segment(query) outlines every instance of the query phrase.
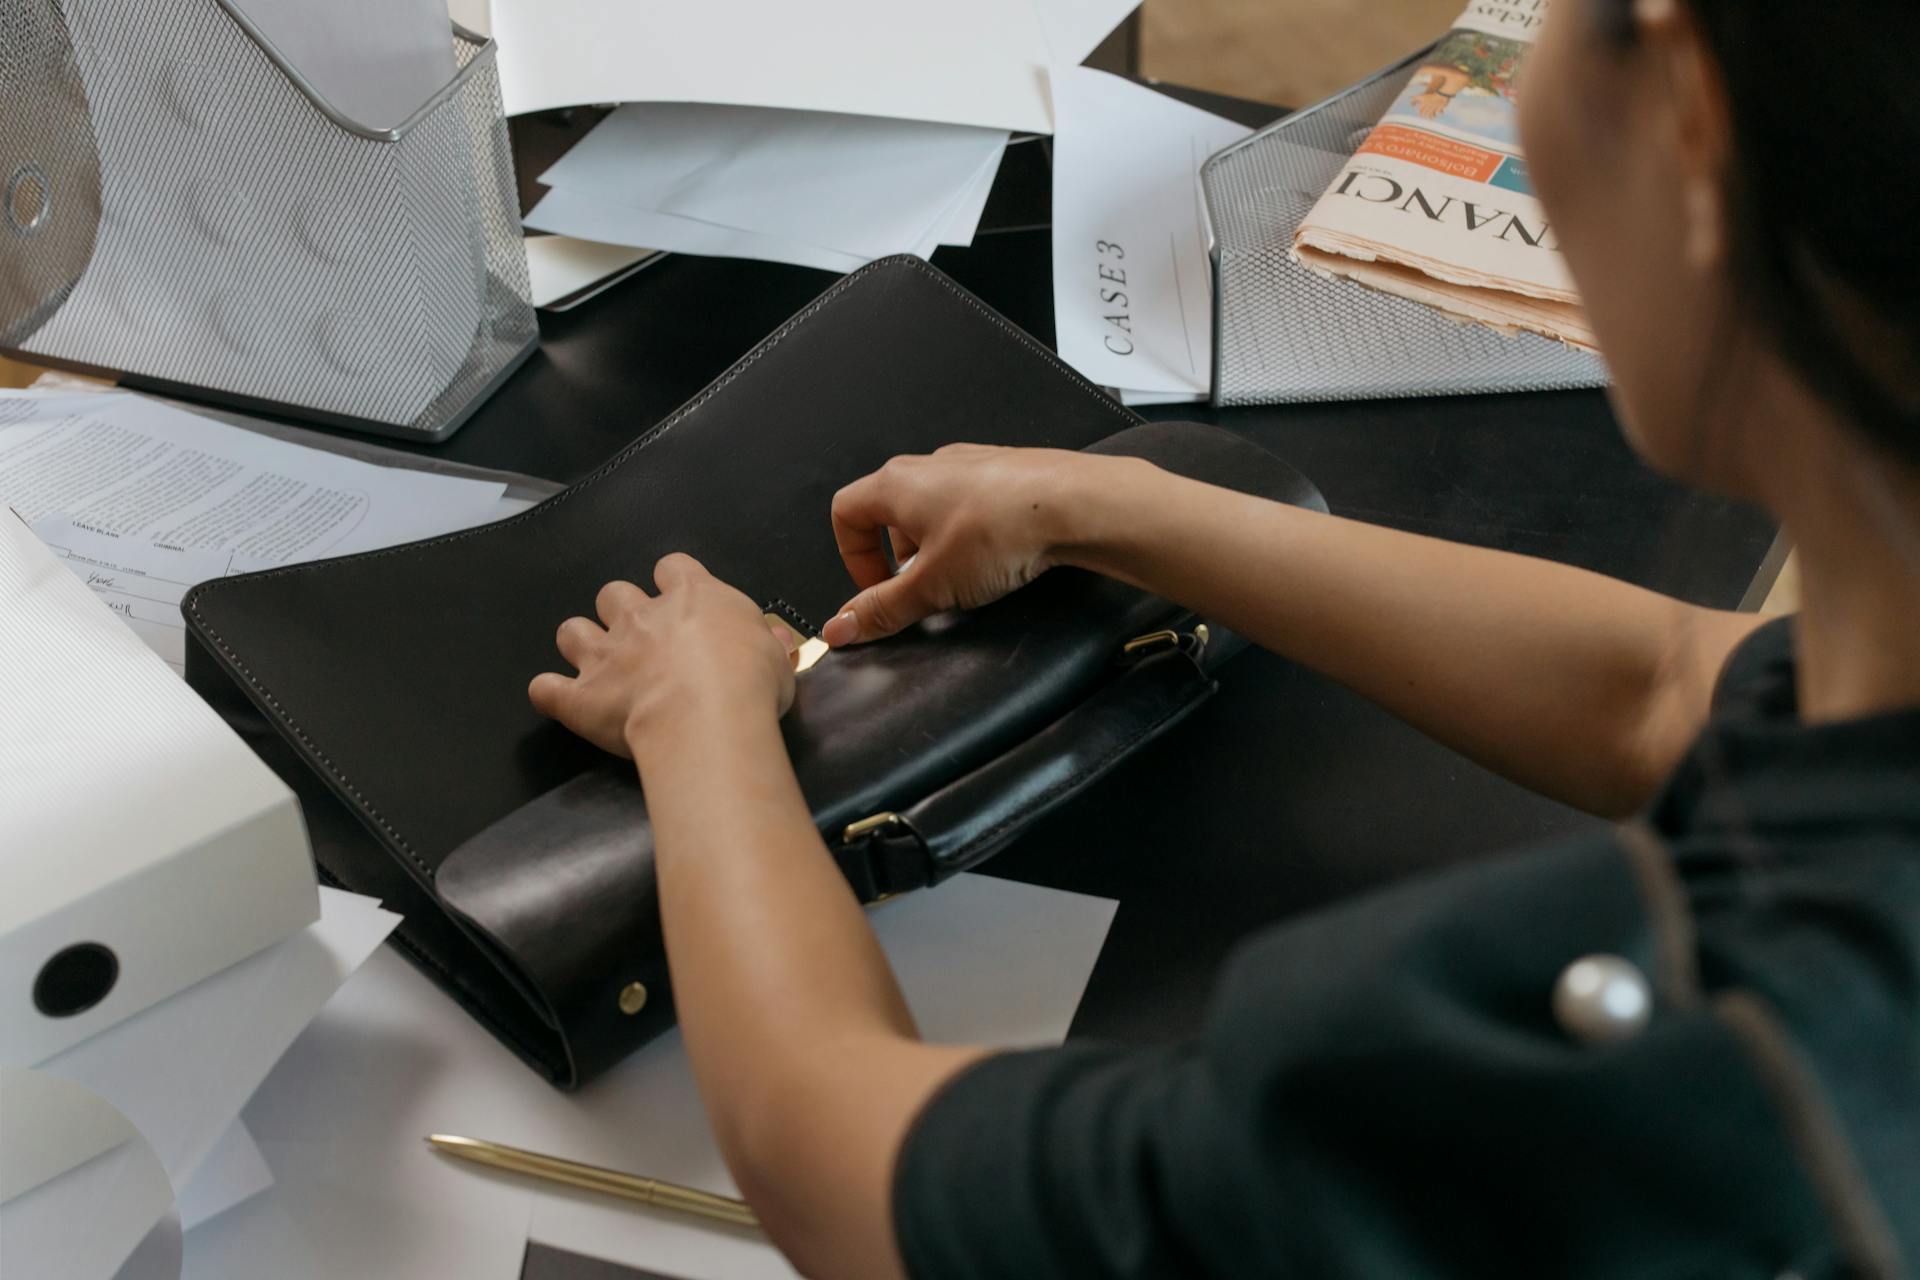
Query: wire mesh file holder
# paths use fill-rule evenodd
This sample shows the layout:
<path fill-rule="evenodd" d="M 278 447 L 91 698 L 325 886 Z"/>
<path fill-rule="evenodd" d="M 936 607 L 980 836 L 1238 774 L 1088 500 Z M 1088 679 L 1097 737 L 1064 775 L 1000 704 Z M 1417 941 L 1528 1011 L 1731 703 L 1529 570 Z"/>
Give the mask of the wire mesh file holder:
<path fill-rule="evenodd" d="M 8 0 L 0 11 L 0 346 L 32 360 L 119 371 L 129 384 L 418 441 L 445 440 L 538 344 L 492 42 L 452 25 L 455 75 L 406 121 L 374 129 L 335 110 L 228 0 Z"/>
<path fill-rule="evenodd" d="M 1201 186 L 1212 239 L 1215 332 L 1212 402 L 1219 406 L 1598 387 L 1609 380 L 1601 359 L 1533 335 L 1513 336 L 1454 321 L 1420 304 L 1316 274 L 1289 258 L 1295 230 L 1399 95 L 1429 47 L 1316 105 L 1300 110 L 1213 155 L 1201 169 Z"/>

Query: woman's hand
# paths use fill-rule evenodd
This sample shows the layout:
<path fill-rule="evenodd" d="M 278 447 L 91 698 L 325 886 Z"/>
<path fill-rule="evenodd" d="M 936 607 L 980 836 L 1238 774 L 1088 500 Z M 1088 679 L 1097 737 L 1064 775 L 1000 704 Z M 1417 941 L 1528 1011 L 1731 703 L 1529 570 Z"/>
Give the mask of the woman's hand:
<path fill-rule="evenodd" d="M 838 549 L 860 591 L 823 630 L 823 638 L 833 647 L 889 636 L 924 618 L 950 609 L 979 607 L 1013 591 L 1056 563 L 1060 547 L 1076 536 L 1085 519 L 1090 473 L 1125 460 L 1058 450 L 954 444 L 926 456 L 901 456 L 836 494 L 831 512 Z"/>
<path fill-rule="evenodd" d="M 651 597 L 633 583 L 618 581 L 603 586 L 594 603 L 599 620 L 571 617 L 559 626 L 555 641 L 562 657 L 579 671 L 576 677 L 544 672 L 533 679 L 528 692 L 534 708 L 606 750 L 620 756 L 636 756 L 641 740 L 697 715 L 783 715 L 793 698 L 792 633 L 776 633 L 750 598 L 717 579 L 689 555 L 675 554 L 660 560 L 653 575 L 659 594 Z"/>

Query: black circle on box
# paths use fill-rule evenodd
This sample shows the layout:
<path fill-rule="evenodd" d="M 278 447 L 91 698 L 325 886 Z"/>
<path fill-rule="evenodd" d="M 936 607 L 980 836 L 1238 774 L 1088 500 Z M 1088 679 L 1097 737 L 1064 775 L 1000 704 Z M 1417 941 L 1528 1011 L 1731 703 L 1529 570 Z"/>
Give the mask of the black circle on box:
<path fill-rule="evenodd" d="M 63 948 L 43 965 L 34 983 L 33 996 L 35 1007 L 44 1015 L 55 1018 L 74 1016 L 95 1006 L 110 993 L 118 977 L 119 963 L 113 951 L 98 942 L 84 942 Z"/>

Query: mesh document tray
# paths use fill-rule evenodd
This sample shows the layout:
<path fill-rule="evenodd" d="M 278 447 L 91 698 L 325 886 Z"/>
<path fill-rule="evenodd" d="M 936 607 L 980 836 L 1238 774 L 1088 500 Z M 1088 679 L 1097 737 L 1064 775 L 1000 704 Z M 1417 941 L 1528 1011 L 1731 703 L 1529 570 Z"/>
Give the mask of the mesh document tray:
<path fill-rule="evenodd" d="M 1457 323 L 1420 304 L 1314 274 L 1288 258 L 1294 231 L 1404 87 L 1426 49 L 1317 105 L 1301 110 L 1212 156 L 1202 168 L 1201 183 L 1211 228 L 1215 307 L 1214 403 L 1219 406 L 1597 387 L 1609 381 L 1600 359 L 1533 335 L 1505 336 L 1487 328 Z"/>
<path fill-rule="evenodd" d="M 0 180 L 11 198 L 0 209 L 0 345 L 35 359 L 120 370 L 136 383 L 413 439 L 443 439 L 531 350 L 537 339 L 492 43 L 452 26 L 456 74 L 407 121 L 373 129 L 335 110 L 227 0 L 7 0 L 0 8 Z"/>

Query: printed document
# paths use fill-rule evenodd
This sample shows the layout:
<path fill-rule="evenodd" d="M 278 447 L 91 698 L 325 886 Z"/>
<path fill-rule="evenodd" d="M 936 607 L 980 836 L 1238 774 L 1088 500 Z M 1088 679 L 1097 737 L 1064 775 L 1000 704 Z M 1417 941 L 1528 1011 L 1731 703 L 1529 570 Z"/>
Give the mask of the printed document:
<path fill-rule="evenodd" d="M 32 531 L 152 650 L 184 678 L 187 635 L 180 604 L 187 590 L 201 582 L 267 567 L 264 563 L 229 551 L 190 551 L 122 542 L 74 525 L 67 516 L 49 515 L 32 525 Z"/>
<path fill-rule="evenodd" d="M 1058 349 L 1062 358 L 1097 384 L 1140 394 L 1133 401 L 1204 398 L 1211 386 L 1213 338 L 1209 235 L 1197 174 L 1212 153 L 1247 136 L 1251 130 L 1114 75 L 1084 68 L 1056 70 L 1054 78 L 1058 131 L 1054 146 L 1053 264 Z"/>
<path fill-rule="evenodd" d="M 130 394 L 49 395 L 0 391 L 0 507 L 10 507 L 160 655 L 180 670 L 186 637 L 178 606 L 187 587 L 214 577 L 393 545 L 491 521 L 503 513 L 504 484 L 376 465 L 277 440 Z"/>
<path fill-rule="evenodd" d="M 79 397 L 0 392 L 0 501 L 31 525 L 51 514 L 63 514 L 79 526 L 129 545 L 161 545 L 175 550 L 230 552 L 268 565 L 382 547 L 485 521 L 503 495 L 505 485 L 382 467 L 259 435 L 124 392 Z"/>

